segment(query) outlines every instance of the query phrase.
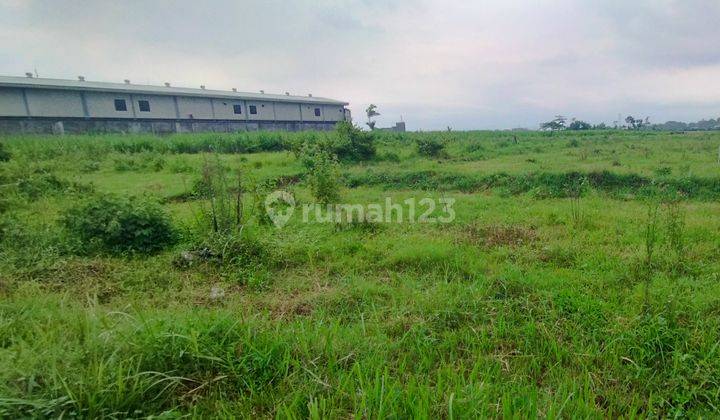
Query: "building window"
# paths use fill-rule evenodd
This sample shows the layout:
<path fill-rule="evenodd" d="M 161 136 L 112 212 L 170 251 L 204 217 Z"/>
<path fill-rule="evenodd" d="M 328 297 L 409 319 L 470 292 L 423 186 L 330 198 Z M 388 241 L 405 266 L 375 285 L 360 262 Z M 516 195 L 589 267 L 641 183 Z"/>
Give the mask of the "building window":
<path fill-rule="evenodd" d="M 127 105 L 125 99 L 115 99 L 114 102 L 114 106 L 116 111 L 127 111 Z"/>
<path fill-rule="evenodd" d="M 320 108 L 315 108 L 314 110 L 314 114 L 316 117 L 320 117 L 321 116 L 321 112 Z"/>
<path fill-rule="evenodd" d="M 249 112 L 254 115 L 257 114 L 257 107 L 254 105 L 250 105 L 249 108 Z"/>
<path fill-rule="evenodd" d="M 144 112 L 150 112 L 150 106 L 149 101 L 145 100 L 140 100 L 138 101 L 139 111 Z"/>
<path fill-rule="evenodd" d="M 242 109 L 241 105 L 239 105 L 235 104 L 234 106 L 233 104 L 233 110 L 234 114 L 242 114 Z"/>

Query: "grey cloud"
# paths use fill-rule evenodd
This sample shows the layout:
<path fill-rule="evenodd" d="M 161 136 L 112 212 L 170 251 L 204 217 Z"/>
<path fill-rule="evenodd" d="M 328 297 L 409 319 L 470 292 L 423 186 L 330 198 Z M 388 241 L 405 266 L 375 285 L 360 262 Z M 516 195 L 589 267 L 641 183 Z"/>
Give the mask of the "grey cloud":
<path fill-rule="evenodd" d="M 720 36 L 720 3 L 714 0 L 615 1 L 574 0 L 454 2 L 397 0 L 381 2 L 367 0 L 233 1 L 130 1 L 0 0 L 0 74 L 20 74 L 37 66 L 42 76 L 73 77 L 80 73 L 97 80 L 120 80 L 126 77 L 139 82 L 160 83 L 166 80 L 181 85 L 244 89 L 316 94 L 348 100 L 357 119 L 370 101 L 380 105 L 380 125 L 390 125 L 402 115 L 410 128 L 496 128 L 535 125 L 558 112 L 598 121 L 613 121 L 619 112 L 650 115 L 654 119 L 697 119 L 720 114 L 720 50 L 715 45 Z"/>
<path fill-rule="evenodd" d="M 595 3 L 593 9 L 600 16 L 602 27 L 614 42 L 613 52 L 621 54 L 624 59 L 632 63 L 641 64 L 657 67 L 671 66 L 676 67 L 689 67 L 699 65 L 710 65 L 720 63 L 720 50 L 717 45 L 720 25 L 720 1 L 693 0 L 650 1 L 646 0 L 631 3 L 615 1 L 607 3 L 601 2 Z"/>

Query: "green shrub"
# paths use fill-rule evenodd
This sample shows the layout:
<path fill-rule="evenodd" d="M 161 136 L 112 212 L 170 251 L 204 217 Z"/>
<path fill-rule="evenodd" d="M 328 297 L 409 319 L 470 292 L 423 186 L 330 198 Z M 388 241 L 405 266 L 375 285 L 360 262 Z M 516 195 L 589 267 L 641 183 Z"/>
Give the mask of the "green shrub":
<path fill-rule="evenodd" d="M 134 158 L 124 156 L 119 158 L 114 159 L 113 163 L 113 167 L 115 171 L 120 172 L 133 171 L 139 169 L 139 165 Z"/>
<path fill-rule="evenodd" d="M 223 166 L 217 154 L 212 161 L 206 161 L 202 169 L 202 177 L 195 182 L 192 191 L 192 195 L 197 198 L 207 200 L 207 208 L 202 201 L 198 219 L 206 226 L 211 227 L 214 232 L 227 232 L 241 227 L 243 219 L 243 208 L 242 204 L 243 192 L 242 171 L 236 170 L 233 177 L 228 176 L 228 169 Z"/>
<path fill-rule="evenodd" d="M 194 168 L 184 159 L 178 158 L 169 162 L 168 169 L 173 173 L 190 173 L 194 171 Z"/>
<path fill-rule="evenodd" d="M 203 263 L 210 263 L 226 268 L 243 271 L 247 269 L 264 265 L 272 260 L 272 254 L 267 243 L 253 231 L 247 228 L 243 228 L 234 232 L 206 233 L 201 233 L 200 237 L 194 240 L 195 245 L 191 250 L 181 253 L 181 257 L 175 260 L 175 265 L 181 267 L 187 267 Z"/>
<path fill-rule="evenodd" d="M 36 273 L 51 269 L 65 255 L 71 252 L 70 244 L 63 230 L 56 226 L 35 221 L 28 221 L 26 217 L 21 217 L 16 213 L 8 212 L 0 215 L 0 267 L 9 268 L 17 272 Z"/>
<path fill-rule="evenodd" d="M 98 249 L 115 253 L 130 252 L 148 253 L 158 251 L 172 244 L 175 239 L 175 233 L 169 218 L 160 206 L 154 202 L 133 197 L 121 197 L 109 195 L 103 195 L 84 200 L 65 212 L 62 222 L 69 232 L 82 242 L 81 247 L 87 250 Z"/>
<path fill-rule="evenodd" d="M 90 173 L 98 171 L 100 168 L 100 162 L 94 161 L 90 161 L 83 163 L 79 170 L 83 173 Z"/>
<path fill-rule="evenodd" d="M 112 147 L 116 152 L 124 154 L 129 154 L 147 152 L 156 150 L 155 142 L 147 139 L 141 139 L 137 140 L 124 141 L 119 143 L 114 144 Z"/>
<path fill-rule="evenodd" d="M 70 182 L 51 173 L 32 175 L 18 179 L 16 184 L 17 192 L 23 197 L 28 199 L 35 200 L 41 197 L 62 194 L 77 192 L 89 193 L 94 189 L 92 184 L 82 184 L 75 182 Z"/>
<path fill-rule="evenodd" d="M 318 202 L 323 204 L 334 203 L 339 200 L 339 192 L 340 186 L 339 179 L 340 175 L 337 160 L 331 155 L 316 145 L 312 144 L 306 143 L 301 150 L 301 160 L 307 171 L 307 180 L 313 195 Z"/>
<path fill-rule="evenodd" d="M 36 199 L 48 193 L 63 191 L 66 187 L 67 183 L 53 174 L 42 174 L 44 175 L 26 177 L 18 180 L 17 184 L 18 192 L 25 197 L 32 199 Z"/>
<path fill-rule="evenodd" d="M 166 162 L 164 158 L 161 156 L 155 156 L 151 158 L 150 158 L 146 164 L 148 168 L 154 171 L 155 172 L 159 172 L 163 170 L 165 166 Z"/>
<path fill-rule="evenodd" d="M 2 209 L 0 209 L 0 244 L 3 244 L 2 243 L 8 235 L 7 232 L 10 229 L 11 225 L 9 218 L 4 215 Z M 2 202 L 0 202 L 1 206 Z"/>
<path fill-rule="evenodd" d="M 443 154 L 445 146 L 443 142 L 430 138 L 419 138 L 416 140 L 417 150 L 419 155 L 432 158 L 441 156 Z"/>
<path fill-rule="evenodd" d="M 485 151 L 485 147 L 479 142 L 477 140 L 466 145 L 464 149 L 466 153 L 472 153 L 481 152 Z"/>
<path fill-rule="evenodd" d="M 396 163 L 399 163 L 401 160 L 400 156 L 396 153 L 392 152 L 386 152 L 379 156 L 379 160 Z"/>
<path fill-rule="evenodd" d="M 290 144 L 286 139 L 287 133 L 272 133 L 261 132 L 249 134 L 248 133 L 229 136 L 227 135 L 209 134 L 201 136 L 176 136 L 170 139 L 168 146 L 169 150 L 173 153 L 184 153 L 188 154 L 207 153 L 213 152 L 226 154 L 267 152 L 289 150 Z"/>
<path fill-rule="evenodd" d="M 11 156 L 10 152 L 6 150 L 4 144 L 0 142 L 0 162 L 5 162 L 10 160 Z"/>
<path fill-rule="evenodd" d="M 341 122 L 337 124 L 335 132 L 336 137 L 333 146 L 332 153 L 336 155 L 338 160 L 346 162 L 354 162 L 372 160 L 376 155 L 376 148 L 374 142 L 374 137 L 372 133 L 365 132 L 354 126 L 348 122 Z"/>
<path fill-rule="evenodd" d="M 671 167 L 663 166 L 664 167 L 659 167 L 654 169 L 654 173 L 659 177 L 664 177 L 668 176 L 672 174 L 672 169 Z"/>
<path fill-rule="evenodd" d="M 345 182 L 351 188 L 362 186 L 382 186 L 388 189 L 455 190 L 471 192 L 497 188 L 509 195 L 516 195 L 532 191 L 536 198 L 561 198 L 582 195 L 588 190 L 594 190 L 605 193 L 613 197 L 662 197 L 666 199 L 693 199 L 709 201 L 720 199 L 720 178 L 687 177 L 676 179 L 655 180 L 631 173 L 621 174 L 608 171 L 550 173 L 546 172 L 536 172 L 519 175 L 500 173 L 486 175 L 439 173 L 434 171 L 398 172 L 373 172 L 353 174 L 344 174 Z"/>

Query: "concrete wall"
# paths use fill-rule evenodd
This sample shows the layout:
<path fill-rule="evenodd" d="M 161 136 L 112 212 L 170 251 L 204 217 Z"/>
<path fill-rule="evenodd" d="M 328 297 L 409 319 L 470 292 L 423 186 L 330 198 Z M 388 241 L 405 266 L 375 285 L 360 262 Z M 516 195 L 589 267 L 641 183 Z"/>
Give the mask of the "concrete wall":
<path fill-rule="evenodd" d="M 179 118 L 184 119 L 214 119 L 212 103 L 211 99 L 207 98 L 191 97 L 177 97 L 179 114 Z"/>
<path fill-rule="evenodd" d="M 334 129 L 335 122 L 305 122 L 243 121 L 212 121 L 204 120 L 190 121 L 186 120 L 180 121 L 159 120 L 149 121 L 140 121 L 128 119 L 90 119 L 80 118 L 76 119 L 32 118 L 19 117 L 15 118 L 0 118 L 0 133 L 52 134 L 97 133 L 153 133 L 157 134 L 207 132 L 228 132 L 265 130 L 270 131 L 299 131 L 310 130 L 325 131 Z"/>
<path fill-rule="evenodd" d="M 273 103 L 269 101 L 262 101 L 248 100 L 246 101 L 248 112 L 248 119 L 252 121 L 258 121 L 256 120 L 267 121 L 271 121 L 275 120 L 275 116 L 273 107 Z M 250 107 L 254 105 L 257 107 L 257 114 L 250 114 Z"/>
<path fill-rule="evenodd" d="M 275 113 L 277 121 L 300 121 L 301 118 L 300 105 L 296 103 L 285 103 L 275 102 Z"/>
<path fill-rule="evenodd" d="M 344 107 L 339 105 L 323 105 L 323 111 L 324 121 L 340 121 L 344 120 Z"/>
<path fill-rule="evenodd" d="M 106 118 L 134 118 L 133 111 L 130 95 L 126 94 L 119 94 L 95 92 L 85 92 L 85 98 L 89 117 Z M 121 99 L 125 100 L 127 109 L 126 111 L 116 111 L 114 101 L 117 99 Z"/>
<path fill-rule="evenodd" d="M 215 119 L 224 120 L 245 120 L 247 111 L 245 108 L 244 102 L 240 100 L 216 99 L 212 99 L 215 113 Z M 241 108 L 241 114 L 234 114 L 234 105 L 239 105 Z"/>
<path fill-rule="evenodd" d="M 22 90 L 14 88 L 0 88 L 0 115 L 9 116 L 27 116 L 27 114 L 23 97 Z"/>
<path fill-rule="evenodd" d="M 30 116 L 36 117 L 84 117 L 85 115 L 80 92 L 55 90 L 27 89 L 26 94 L 30 111 Z"/>
<path fill-rule="evenodd" d="M 102 132 L 145 131 L 227 131 L 250 130 L 284 130 L 295 131 L 309 129 L 326 129 L 345 118 L 346 111 L 342 105 L 305 104 L 264 100 L 250 100 L 175 96 L 67 90 L 6 88 L 0 88 L 0 132 L 53 132 L 42 119 L 50 119 L 54 122 L 63 121 L 65 132 L 96 131 Z M 115 99 L 123 99 L 126 103 L 127 111 L 116 111 Z M 139 103 L 142 99 L 149 102 L 150 112 L 140 111 Z M 234 114 L 233 105 L 241 106 L 242 114 Z M 15 119 L 28 117 L 36 121 L 15 121 Z M 250 114 L 250 106 L 256 106 L 257 114 Z M 194 124 L 195 120 L 206 121 L 204 125 Z M 315 108 L 320 109 L 320 116 L 315 115 Z M 131 124 L 121 120 L 134 120 Z M 240 125 L 231 125 L 234 120 Z M 167 120 L 163 126 L 160 120 Z M 78 121 L 84 119 L 84 124 Z"/>
<path fill-rule="evenodd" d="M 176 119 L 177 115 L 173 96 L 149 95 L 144 95 L 132 94 L 132 103 L 128 103 L 129 110 L 134 110 L 136 118 L 148 118 L 171 119 Z M 147 100 L 150 104 L 150 112 L 139 111 L 139 100 Z"/>
<path fill-rule="evenodd" d="M 305 121 L 315 122 L 319 122 L 323 121 L 323 106 L 318 104 L 301 104 L 302 116 L 302 120 Z M 316 108 L 320 109 L 320 116 L 315 116 L 315 110 Z"/>

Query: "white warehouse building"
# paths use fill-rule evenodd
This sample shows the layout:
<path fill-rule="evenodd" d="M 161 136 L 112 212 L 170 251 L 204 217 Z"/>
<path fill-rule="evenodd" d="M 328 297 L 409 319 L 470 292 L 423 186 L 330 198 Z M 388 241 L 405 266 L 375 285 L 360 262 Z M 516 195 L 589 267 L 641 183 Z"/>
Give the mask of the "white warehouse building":
<path fill-rule="evenodd" d="M 291 131 L 332 129 L 338 121 L 350 121 L 350 112 L 346 108 L 347 102 L 311 96 L 301 96 L 239 92 L 235 89 L 228 91 L 173 87 L 167 83 L 163 86 L 131 84 L 127 79 L 124 84 L 87 81 L 81 76 L 76 80 L 37 78 L 28 73 L 27 77 L 0 76 L 0 133 L 15 133 L 153 132 L 158 133 L 214 131 L 225 132 L 256 130 L 284 130 Z"/>

